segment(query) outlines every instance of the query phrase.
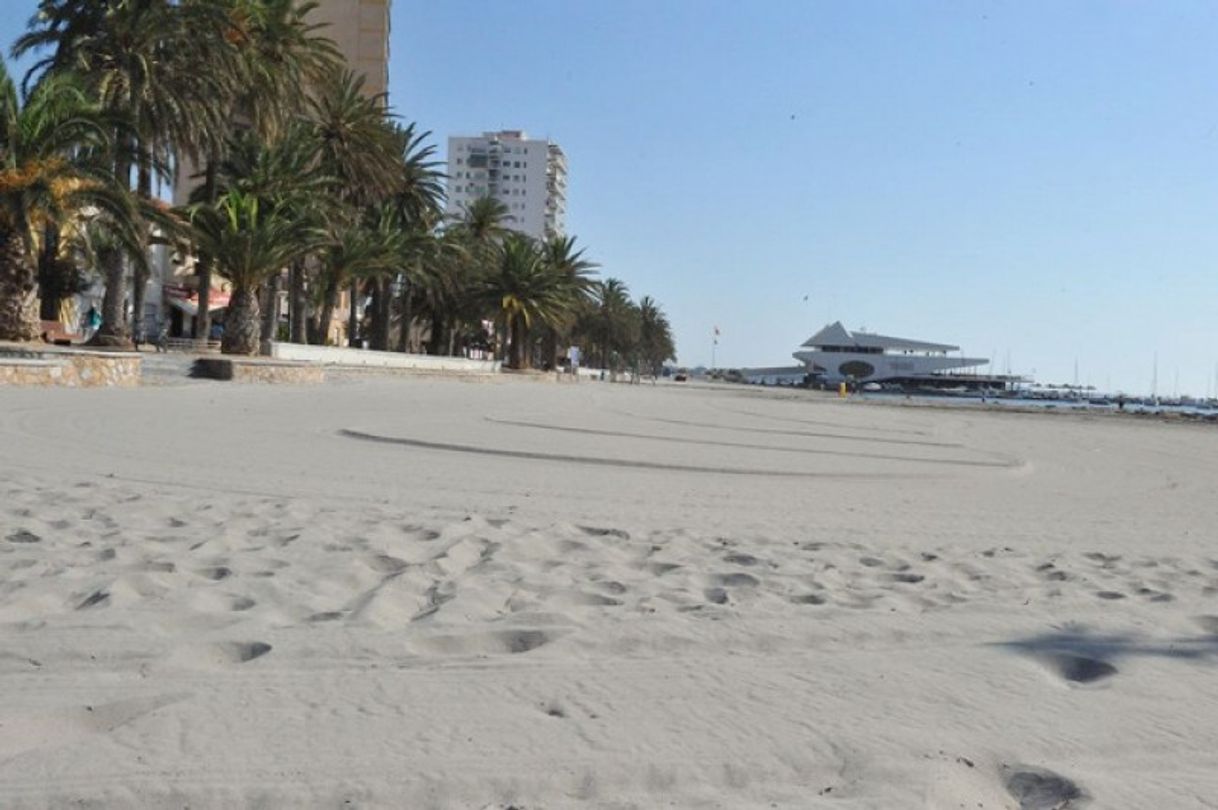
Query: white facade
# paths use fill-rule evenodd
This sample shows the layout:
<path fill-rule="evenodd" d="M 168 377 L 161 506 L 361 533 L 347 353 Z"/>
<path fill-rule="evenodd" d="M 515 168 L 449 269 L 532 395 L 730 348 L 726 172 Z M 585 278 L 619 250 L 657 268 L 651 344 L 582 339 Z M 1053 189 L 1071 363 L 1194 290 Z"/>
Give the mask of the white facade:
<path fill-rule="evenodd" d="M 809 374 L 825 382 L 832 383 L 854 380 L 861 382 L 879 382 L 887 380 L 915 380 L 951 370 L 982 366 L 989 361 L 983 358 L 953 357 L 948 353 L 960 351 L 957 346 L 887 336 L 863 332 L 850 332 L 839 322 L 835 322 L 808 339 L 792 356 L 805 365 Z"/>
<path fill-rule="evenodd" d="M 567 167 L 565 155 L 556 143 L 540 139 L 530 139 L 524 131 L 506 130 L 498 132 L 487 132 L 475 137 L 451 136 L 448 140 L 448 181 L 447 212 L 450 217 L 460 218 L 469 204 L 482 197 L 493 197 L 508 207 L 507 227 L 539 239 L 565 234 Z"/>

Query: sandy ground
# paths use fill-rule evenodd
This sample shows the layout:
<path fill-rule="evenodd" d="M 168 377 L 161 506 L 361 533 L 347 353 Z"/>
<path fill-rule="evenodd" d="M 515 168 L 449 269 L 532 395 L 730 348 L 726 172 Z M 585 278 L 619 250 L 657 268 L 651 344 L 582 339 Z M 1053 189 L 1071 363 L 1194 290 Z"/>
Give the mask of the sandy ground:
<path fill-rule="evenodd" d="M 740 390 L 371 379 L 314 387 L 199 385 L 104 391 L 0 389 L 0 807 L 758 808 L 1194 808 L 1218 806 L 1218 429 L 1131 420 L 877 407 Z"/>

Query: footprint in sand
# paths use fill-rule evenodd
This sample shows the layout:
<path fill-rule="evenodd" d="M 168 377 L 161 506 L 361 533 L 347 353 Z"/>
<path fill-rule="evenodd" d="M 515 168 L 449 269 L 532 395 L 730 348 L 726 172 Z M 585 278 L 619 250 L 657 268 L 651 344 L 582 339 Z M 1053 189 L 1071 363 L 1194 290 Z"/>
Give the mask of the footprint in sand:
<path fill-rule="evenodd" d="M 245 663 L 264 656 L 272 650 L 272 645 L 264 642 L 223 642 L 216 646 L 217 651 L 228 661 L 232 663 Z"/>
<path fill-rule="evenodd" d="M 225 566 L 214 566 L 198 570 L 197 573 L 205 578 L 215 581 L 220 581 L 225 579 L 232 575 L 232 570 Z"/>
<path fill-rule="evenodd" d="M 1068 573 L 1062 570 L 1058 570 L 1054 564 L 1050 563 L 1045 563 L 1037 567 L 1036 570 L 1044 575 L 1045 579 L 1051 581 L 1066 581 L 1071 578 Z"/>
<path fill-rule="evenodd" d="M 759 580 L 751 574 L 740 572 L 734 572 L 726 574 L 716 574 L 711 577 L 712 581 L 718 586 L 723 587 L 754 587 L 760 584 Z"/>
<path fill-rule="evenodd" d="M 631 536 L 627 532 L 619 529 L 579 526 L 578 528 L 584 533 L 591 537 L 611 537 L 623 540 L 629 540 Z"/>
<path fill-rule="evenodd" d="M 1036 768 L 1017 767 L 1005 778 L 1007 792 L 1019 802 L 1020 810 L 1062 810 L 1074 806 L 1072 803 L 1086 798 L 1084 792 L 1071 780 L 1047 770 Z"/>
<path fill-rule="evenodd" d="M 408 562 L 400 558 L 385 554 L 379 554 L 366 561 L 369 567 L 381 573 L 391 574 L 401 572 L 409 566 Z"/>
<path fill-rule="evenodd" d="M 890 578 L 894 582 L 906 584 L 915 584 L 920 583 L 925 580 L 925 576 L 912 573 L 897 573 L 891 575 Z"/>
<path fill-rule="evenodd" d="M 102 589 L 94 592 L 77 605 L 77 610 L 82 610 L 98 606 L 108 602 L 110 598 L 110 594 Z"/>
<path fill-rule="evenodd" d="M 1057 653 L 1044 656 L 1044 660 L 1051 670 L 1067 681 L 1080 684 L 1091 684 L 1105 679 L 1118 673 L 1117 667 L 1101 659 L 1067 653 Z"/>
<path fill-rule="evenodd" d="M 492 632 L 476 633 L 465 636 L 433 636 L 421 638 L 416 642 L 419 646 L 438 654 L 451 655 L 521 654 L 537 649 L 553 641 L 557 637 L 553 632 L 531 629 L 518 629 Z"/>

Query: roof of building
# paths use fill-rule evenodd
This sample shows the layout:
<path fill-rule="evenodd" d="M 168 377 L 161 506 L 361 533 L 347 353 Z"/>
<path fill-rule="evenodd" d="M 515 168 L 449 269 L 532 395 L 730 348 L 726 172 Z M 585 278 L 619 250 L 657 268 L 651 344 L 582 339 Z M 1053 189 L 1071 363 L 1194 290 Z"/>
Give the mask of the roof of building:
<path fill-rule="evenodd" d="M 845 328 L 839 320 L 825 327 L 804 342 L 801 346 L 813 348 L 826 346 L 872 348 L 918 351 L 948 352 L 959 350 L 958 346 L 906 339 L 859 331 L 852 333 Z"/>

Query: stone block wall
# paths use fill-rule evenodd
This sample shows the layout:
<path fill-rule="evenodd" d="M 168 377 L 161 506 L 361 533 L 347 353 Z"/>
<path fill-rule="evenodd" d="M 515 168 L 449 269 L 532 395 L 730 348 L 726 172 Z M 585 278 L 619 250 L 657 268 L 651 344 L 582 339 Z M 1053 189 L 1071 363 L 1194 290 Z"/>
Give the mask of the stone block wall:
<path fill-rule="evenodd" d="M 263 360 L 219 357 L 210 357 L 196 359 L 192 376 L 218 380 L 248 383 L 299 384 L 319 383 L 324 381 L 325 373 L 323 368 L 316 365 L 276 362 Z"/>
<path fill-rule="evenodd" d="M 90 387 L 130 387 L 140 385 L 141 356 L 133 353 L 117 353 L 17 344 L 1 344 L 0 349 L 0 385 Z"/>

